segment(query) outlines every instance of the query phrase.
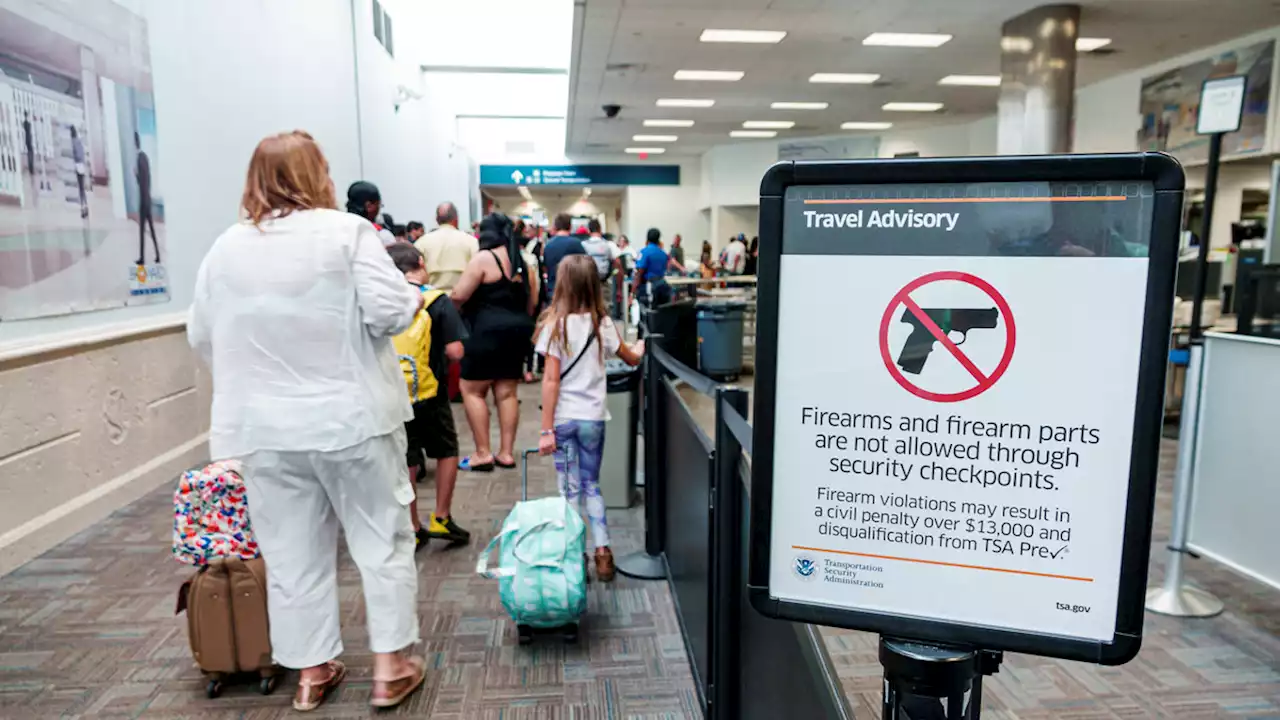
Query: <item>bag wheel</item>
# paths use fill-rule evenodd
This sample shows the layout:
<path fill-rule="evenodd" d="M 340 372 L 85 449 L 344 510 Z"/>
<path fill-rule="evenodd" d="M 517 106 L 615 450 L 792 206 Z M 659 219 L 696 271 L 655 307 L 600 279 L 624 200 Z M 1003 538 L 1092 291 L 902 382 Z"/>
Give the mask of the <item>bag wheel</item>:
<path fill-rule="evenodd" d="M 271 695 L 277 687 L 278 681 L 278 676 L 270 676 L 261 678 L 259 685 L 259 690 L 262 695 Z"/>
<path fill-rule="evenodd" d="M 530 645 L 533 641 L 534 637 L 534 630 L 530 625 L 517 625 L 518 637 L 518 644 L 522 646 Z"/>
<path fill-rule="evenodd" d="M 217 679 L 210 679 L 207 684 L 205 690 L 207 698 L 212 699 L 219 697 L 221 694 L 223 689 L 223 685 L 221 681 Z"/>
<path fill-rule="evenodd" d="M 563 639 L 566 644 L 577 644 L 579 639 L 579 627 L 578 623 L 572 623 L 565 626 L 563 630 Z"/>

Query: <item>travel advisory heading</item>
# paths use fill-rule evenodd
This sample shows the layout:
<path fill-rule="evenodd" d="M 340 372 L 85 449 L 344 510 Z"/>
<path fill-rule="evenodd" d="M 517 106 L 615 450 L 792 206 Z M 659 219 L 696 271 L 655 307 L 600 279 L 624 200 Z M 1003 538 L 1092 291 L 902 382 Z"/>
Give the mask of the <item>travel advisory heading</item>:
<path fill-rule="evenodd" d="M 837 213 L 808 210 L 803 212 L 807 228 L 939 228 L 949 232 L 954 231 L 960 216 L 960 212 L 921 212 L 910 209 L 901 211 L 895 210 L 872 210 L 868 213 L 863 208 L 853 212 Z"/>

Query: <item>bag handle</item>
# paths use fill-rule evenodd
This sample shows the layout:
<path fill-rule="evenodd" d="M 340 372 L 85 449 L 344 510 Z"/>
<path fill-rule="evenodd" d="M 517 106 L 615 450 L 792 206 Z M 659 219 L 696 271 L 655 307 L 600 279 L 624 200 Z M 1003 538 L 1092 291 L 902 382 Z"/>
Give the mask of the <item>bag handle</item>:
<path fill-rule="evenodd" d="M 512 550 L 513 556 L 519 561 L 532 566 L 539 567 L 556 568 L 562 565 L 568 553 L 567 542 L 563 549 L 559 562 L 550 561 L 538 562 L 532 562 L 520 555 L 520 546 L 529 537 L 548 526 L 564 527 L 564 522 L 559 520 L 545 520 L 522 532 L 517 528 L 505 529 L 491 540 L 477 558 L 476 569 L 477 574 L 488 579 L 496 579 L 513 576 L 514 572 L 512 568 L 499 568 L 489 569 L 489 558 L 502 538 L 514 532 L 521 532 Z"/>
<path fill-rule="evenodd" d="M 567 543 L 563 546 L 560 561 L 553 561 L 533 562 L 520 556 L 520 545 L 527 539 L 548 526 L 564 528 L 566 524 L 561 520 L 544 520 L 525 531 L 521 532 L 512 550 L 512 554 L 518 561 L 535 567 L 558 568 L 562 566 L 567 554 Z"/>
<path fill-rule="evenodd" d="M 495 568 L 493 571 L 488 568 L 490 556 L 498 544 L 501 538 L 508 533 L 504 528 L 504 531 L 493 537 L 478 557 L 476 565 L 476 573 L 481 576 L 490 579 L 496 579 L 512 575 L 511 569 Z"/>

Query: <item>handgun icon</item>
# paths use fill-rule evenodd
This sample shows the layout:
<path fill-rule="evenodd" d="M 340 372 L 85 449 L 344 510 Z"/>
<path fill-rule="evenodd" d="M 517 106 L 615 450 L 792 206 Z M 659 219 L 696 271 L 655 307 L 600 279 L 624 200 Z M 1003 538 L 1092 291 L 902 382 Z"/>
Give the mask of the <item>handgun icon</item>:
<path fill-rule="evenodd" d="M 954 331 L 961 333 L 963 338 L 956 345 L 962 345 L 967 339 L 968 332 L 973 329 L 992 329 L 996 327 L 999 313 L 996 307 L 984 309 L 923 308 L 923 313 L 927 316 L 947 335 Z M 933 349 L 936 340 L 933 334 L 917 316 L 909 309 L 904 309 L 900 322 L 912 324 L 913 329 L 896 362 L 905 373 L 919 374 Z"/>

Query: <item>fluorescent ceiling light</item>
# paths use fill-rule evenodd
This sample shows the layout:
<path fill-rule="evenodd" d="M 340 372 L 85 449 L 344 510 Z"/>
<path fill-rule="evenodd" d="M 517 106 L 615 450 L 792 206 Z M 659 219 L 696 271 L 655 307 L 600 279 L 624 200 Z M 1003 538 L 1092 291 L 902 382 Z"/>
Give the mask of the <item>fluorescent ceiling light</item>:
<path fill-rule="evenodd" d="M 630 147 L 625 149 L 625 152 L 629 154 L 661 154 L 665 152 L 666 148 L 656 147 Z"/>
<path fill-rule="evenodd" d="M 866 84 L 872 84 L 878 81 L 882 75 L 878 74 L 865 73 L 815 73 L 809 79 L 810 83 Z"/>
<path fill-rule="evenodd" d="M 946 34 L 918 33 L 900 33 L 878 32 L 868 35 L 863 41 L 863 45 L 876 46 L 909 47 L 922 48 L 937 48 L 952 39 L 952 35 Z"/>
<path fill-rule="evenodd" d="M 889 102 L 882 105 L 882 110 L 886 111 L 901 112 L 935 112 L 940 110 L 944 107 L 943 103 L 929 102 Z"/>
<path fill-rule="evenodd" d="M 692 120 L 674 119 L 648 119 L 643 121 L 643 127 L 692 127 L 696 122 Z"/>
<path fill-rule="evenodd" d="M 751 129 L 789 129 L 795 126 L 795 121 L 745 121 L 742 128 Z"/>
<path fill-rule="evenodd" d="M 700 37 L 700 42 L 743 43 L 777 44 L 788 34 L 784 31 L 737 30 L 723 29 L 704 29 Z"/>
<path fill-rule="evenodd" d="M 745 73 L 741 71 L 699 70 L 679 70 L 674 74 L 674 79 L 678 81 L 713 81 L 734 82 L 740 80 L 744 77 Z"/>
<path fill-rule="evenodd" d="M 678 136 L 672 135 L 650 135 L 638 134 L 633 136 L 633 141 L 638 142 L 660 142 L 658 143 L 675 142 L 678 140 Z"/>
<path fill-rule="evenodd" d="M 531 200 L 531 196 L 530 192 L 527 187 L 522 185 L 517 187 L 520 195 L 527 200 Z"/>
<path fill-rule="evenodd" d="M 1097 38 L 1079 37 L 1076 41 L 1076 50 L 1079 52 L 1092 52 L 1108 45 L 1112 42 L 1111 38 Z"/>
<path fill-rule="evenodd" d="M 845 122 L 840 127 L 845 130 L 885 130 L 889 129 L 893 126 L 893 122 L 853 122 Z"/>
<path fill-rule="evenodd" d="M 825 102 L 772 102 L 771 108 L 777 110 L 822 110 L 829 108 L 829 103 Z"/>
<path fill-rule="evenodd" d="M 695 99 L 673 98 L 662 98 L 657 100 L 656 105 L 660 107 L 706 108 L 711 107 L 716 103 L 713 99 Z"/>
<path fill-rule="evenodd" d="M 997 75 L 949 75 L 942 78 L 938 81 L 938 85 L 995 87 L 1001 85 L 1001 76 Z"/>
<path fill-rule="evenodd" d="M 736 138 L 769 138 L 776 137 L 777 131 L 755 130 L 735 130 L 730 132 L 730 136 Z"/>

